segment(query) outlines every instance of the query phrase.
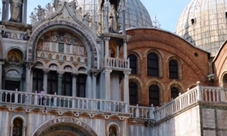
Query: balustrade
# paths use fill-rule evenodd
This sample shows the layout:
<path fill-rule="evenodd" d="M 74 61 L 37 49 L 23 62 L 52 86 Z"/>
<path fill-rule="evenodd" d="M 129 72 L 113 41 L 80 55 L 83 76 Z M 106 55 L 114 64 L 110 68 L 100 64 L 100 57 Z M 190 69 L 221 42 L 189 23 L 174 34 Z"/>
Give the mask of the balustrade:
<path fill-rule="evenodd" d="M 104 112 L 123 113 L 127 113 L 126 109 L 127 105 L 125 102 L 115 101 L 110 101 L 98 99 L 81 98 L 77 97 L 65 96 L 55 95 L 43 94 L 35 93 L 31 93 L 15 91 L 1 90 L 0 93 L 0 104 L 6 104 L 27 105 L 40 106 L 51 107 L 60 108 L 71 109 L 75 109 L 83 111 L 99 111 Z"/>
<path fill-rule="evenodd" d="M 130 68 L 129 59 L 126 60 L 126 59 L 115 58 L 107 57 L 104 59 L 104 67 L 120 68 L 124 68 L 129 69 Z"/>
<path fill-rule="evenodd" d="M 45 94 L 23 92 L 17 91 L 0 90 L 0 105 L 12 104 L 19 105 L 24 105 L 41 106 L 59 108 L 63 109 L 63 108 L 72 110 L 76 109 L 77 110 L 86 112 L 87 111 L 115 113 L 126 113 L 130 114 L 130 117 L 133 118 L 152 119 L 156 121 L 161 120 L 178 112 L 200 101 L 209 102 L 225 102 L 225 92 L 223 88 L 217 87 L 212 87 L 200 86 L 198 82 L 197 86 L 187 91 L 186 93 L 182 94 L 175 99 L 167 103 L 160 107 L 154 108 L 153 106 L 149 107 L 142 107 L 137 105 L 135 106 L 128 106 L 128 104 L 124 102 L 118 101 L 114 101 L 110 100 L 110 101 L 99 99 L 93 99 L 77 97 L 65 96 Z"/>

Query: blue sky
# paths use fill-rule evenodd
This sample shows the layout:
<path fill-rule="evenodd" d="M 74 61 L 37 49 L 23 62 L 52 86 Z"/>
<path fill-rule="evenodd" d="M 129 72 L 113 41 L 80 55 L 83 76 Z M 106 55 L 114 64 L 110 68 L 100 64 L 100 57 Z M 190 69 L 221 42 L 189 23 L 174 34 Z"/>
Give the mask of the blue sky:
<path fill-rule="evenodd" d="M 157 18 L 161 25 L 161 28 L 167 30 L 171 32 L 174 32 L 177 24 L 178 19 L 181 13 L 189 2 L 191 1 L 189 0 L 142 0 L 140 1 L 144 4 L 148 11 L 150 15 L 152 20 L 154 20 L 155 16 L 157 16 Z M 33 10 L 34 12 L 34 8 L 39 4 L 44 8 L 45 6 L 48 2 L 52 2 L 52 0 L 28 0 L 28 17 Z M 30 18 L 28 18 L 26 19 L 30 20 Z M 0 4 L 1 6 L 1 2 Z"/>
<path fill-rule="evenodd" d="M 147 9 L 150 15 L 152 20 L 154 20 L 155 16 L 157 16 L 157 18 L 160 24 L 161 24 L 161 28 L 167 30 L 171 32 L 174 32 L 177 24 L 178 19 L 180 15 L 184 9 L 191 0 L 141 0 L 141 1 Z"/>

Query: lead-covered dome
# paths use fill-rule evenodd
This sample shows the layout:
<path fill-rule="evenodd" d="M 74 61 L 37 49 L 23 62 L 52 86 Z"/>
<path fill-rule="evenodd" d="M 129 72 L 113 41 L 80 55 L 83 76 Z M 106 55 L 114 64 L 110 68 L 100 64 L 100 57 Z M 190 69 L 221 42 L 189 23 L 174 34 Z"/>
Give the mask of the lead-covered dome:
<path fill-rule="evenodd" d="M 150 16 L 148 12 L 144 6 L 140 1 L 141 0 L 125 0 L 126 2 L 126 28 L 135 28 L 148 27 L 152 27 L 152 22 Z M 97 22 L 98 18 L 98 0 L 82 0 L 77 2 L 79 3 L 79 4 L 82 8 L 84 13 L 88 12 L 90 14 L 94 17 Z M 122 15 L 120 11 L 119 19 L 118 20 L 120 25 L 122 22 Z M 120 2 L 118 11 L 121 10 L 123 3 L 123 1 L 121 0 Z"/>
<path fill-rule="evenodd" d="M 205 50 L 209 51 L 212 55 L 213 57 L 217 53 L 220 47 L 224 42 L 227 38 L 227 0 L 192 0 L 187 6 L 182 13 L 178 21 L 177 27 L 176 30 L 176 34 L 180 35 L 181 36 L 196 46 Z"/>

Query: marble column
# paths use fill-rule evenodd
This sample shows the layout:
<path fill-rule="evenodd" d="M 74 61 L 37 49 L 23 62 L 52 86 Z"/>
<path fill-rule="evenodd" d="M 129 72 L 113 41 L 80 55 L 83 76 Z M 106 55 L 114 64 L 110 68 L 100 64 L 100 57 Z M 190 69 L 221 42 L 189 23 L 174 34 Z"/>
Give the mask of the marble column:
<path fill-rule="evenodd" d="M 2 66 L 4 63 L 5 62 L 0 62 L 0 89 L 2 89 L 2 74 L 3 70 Z"/>
<path fill-rule="evenodd" d="M 22 23 L 25 24 L 26 24 L 27 20 L 27 0 L 23 0 L 23 4 L 22 15 Z"/>
<path fill-rule="evenodd" d="M 109 9 L 110 5 L 109 1 L 105 1 L 104 4 L 104 11 L 103 15 L 104 13 L 103 18 L 104 22 L 103 20 L 104 28 L 104 33 L 108 33 L 109 31 Z"/>
<path fill-rule="evenodd" d="M 105 57 L 109 57 L 109 43 L 110 37 L 104 37 L 105 45 Z"/>
<path fill-rule="evenodd" d="M 44 71 L 43 69 L 43 87 L 45 94 L 47 94 L 47 90 L 48 76 L 49 70 L 45 69 Z M 38 89 L 38 91 L 39 91 L 39 90 Z"/>
<path fill-rule="evenodd" d="M 2 10 L 3 8 L 2 13 L 2 20 L 4 21 L 8 21 L 9 17 L 9 0 L 3 0 L 2 3 Z"/>
<path fill-rule="evenodd" d="M 109 95 L 111 94 L 110 91 L 111 91 L 110 86 L 110 75 L 112 71 L 113 70 L 106 70 L 104 71 L 105 77 L 104 81 L 105 80 L 104 84 L 105 98 L 106 100 L 110 100 L 111 96 Z"/>
<path fill-rule="evenodd" d="M 125 0 L 123 0 L 122 14 L 123 18 L 122 16 L 122 34 L 125 35 L 126 35 L 126 28 L 125 23 L 126 17 L 125 13 L 126 15 L 126 7 Z"/>
<path fill-rule="evenodd" d="M 77 96 L 77 74 L 73 73 L 72 74 L 72 97 L 75 97 Z M 72 108 L 75 108 L 76 104 L 76 99 L 74 98 L 72 101 Z"/>
<path fill-rule="evenodd" d="M 129 71 L 125 71 L 124 74 L 123 88 L 124 92 L 124 102 L 129 103 L 129 78 L 130 72 Z"/>
<path fill-rule="evenodd" d="M 30 84 L 31 86 L 31 65 L 32 64 L 28 63 L 26 65 L 26 92 L 31 92 L 33 91 L 29 88 L 31 88 Z"/>
<path fill-rule="evenodd" d="M 126 40 L 124 40 L 123 47 L 123 59 L 127 59 L 127 44 Z"/>
<path fill-rule="evenodd" d="M 97 80 L 97 73 L 93 72 L 92 75 L 92 91 L 93 95 L 92 93 L 92 98 L 96 99 L 97 97 L 97 90 L 96 86 Z"/>
<path fill-rule="evenodd" d="M 90 71 L 87 75 L 86 84 L 86 98 L 92 98 L 92 92 L 91 87 L 92 89 L 91 85 L 92 87 L 91 82 L 91 76 Z"/>
<path fill-rule="evenodd" d="M 60 95 L 62 95 L 62 80 L 63 72 L 58 72 L 58 90 L 57 94 Z"/>
<path fill-rule="evenodd" d="M 77 82 L 77 74 L 73 73 L 72 74 L 72 96 L 75 97 L 77 96 L 77 84 L 76 86 Z"/>

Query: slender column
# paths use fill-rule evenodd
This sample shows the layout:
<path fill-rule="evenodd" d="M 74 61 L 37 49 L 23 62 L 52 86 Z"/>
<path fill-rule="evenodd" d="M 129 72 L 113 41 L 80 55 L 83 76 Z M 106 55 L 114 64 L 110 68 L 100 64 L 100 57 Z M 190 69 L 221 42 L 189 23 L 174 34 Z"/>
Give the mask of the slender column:
<path fill-rule="evenodd" d="M 4 16 L 6 16 L 5 11 L 6 13 L 6 0 L 2 0 L 2 20 L 4 21 L 6 17 Z"/>
<path fill-rule="evenodd" d="M 129 76 L 130 72 L 126 71 L 124 73 L 124 82 L 123 80 L 124 84 L 123 83 L 124 86 L 123 88 L 124 92 L 124 102 L 129 103 Z"/>
<path fill-rule="evenodd" d="M 97 94 L 96 83 L 97 77 L 97 73 L 93 72 L 95 73 L 92 73 L 92 90 L 93 88 L 92 92 L 93 92 L 92 98 L 96 98 L 95 99 L 97 98 Z"/>
<path fill-rule="evenodd" d="M 26 92 L 32 92 L 31 88 L 30 90 L 31 86 L 30 88 L 31 82 L 31 65 L 32 64 L 28 63 L 26 65 Z"/>
<path fill-rule="evenodd" d="M 127 59 L 127 44 L 126 40 L 124 40 L 123 47 L 123 55 L 124 59 Z"/>
<path fill-rule="evenodd" d="M 22 17 L 22 23 L 25 24 L 26 24 L 27 18 L 27 0 L 24 0 L 23 3 Z"/>
<path fill-rule="evenodd" d="M 49 70 L 45 69 L 44 71 L 43 69 L 43 87 L 45 94 L 47 94 L 47 90 L 48 76 Z"/>
<path fill-rule="evenodd" d="M 86 97 L 88 98 L 92 98 L 91 85 L 91 78 L 90 71 L 87 75 L 86 86 Z"/>
<path fill-rule="evenodd" d="M 59 71 L 58 74 L 58 93 L 56 94 L 61 95 L 62 95 L 62 80 L 63 72 Z"/>
<path fill-rule="evenodd" d="M 105 43 L 105 57 L 109 57 L 109 43 L 110 37 L 104 37 Z"/>
<path fill-rule="evenodd" d="M 123 17 L 122 18 L 122 34 L 125 35 L 126 35 L 126 31 L 125 22 L 125 17 L 126 11 L 125 0 L 123 0 L 123 4 L 122 13 Z"/>
<path fill-rule="evenodd" d="M 77 88 L 76 83 L 77 85 L 77 78 L 76 80 L 77 74 L 73 73 L 72 76 L 72 96 L 75 97 L 76 97 L 77 93 Z"/>
<path fill-rule="evenodd" d="M 62 80 L 63 72 L 58 72 L 58 93 L 56 94 L 61 95 L 62 95 Z"/>
<path fill-rule="evenodd" d="M 104 5 L 104 14 L 103 19 L 104 17 L 103 21 L 104 19 L 104 33 L 108 33 L 109 31 L 109 9 L 110 5 L 109 0 L 105 0 Z"/>
<path fill-rule="evenodd" d="M 5 62 L 0 62 L 0 89 L 2 89 L 2 66 L 4 63 Z"/>
<path fill-rule="evenodd" d="M 117 52 L 116 53 L 118 59 L 119 57 L 119 49 L 120 51 L 119 46 L 117 46 Z"/>
<path fill-rule="evenodd" d="M 105 94 L 105 98 L 106 100 L 110 100 L 111 96 L 110 98 L 110 73 L 113 71 L 111 70 L 106 70 L 104 71 L 105 75 L 105 82 L 104 87 L 105 85 L 104 90 L 106 93 Z"/>
<path fill-rule="evenodd" d="M 77 81 L 77 77 L 76 79 L 77 75 L 78 74 L 72 73 L 72 96 L 75 97 L 77 96 L 77 85 L 76 87 Z M 76 100 L 77 99 L 73 98 L 72 103 L 72 108 L 75 108 L 76 104 Z"/>
<path fill-rule="evenodd" d="M 10 11 L 9 6 L 10 5 L 9 2 L 10 0 L 6 0 L 6 10 L 5 21 L 8 21 L 9 19 L 9 9 Z"/>

